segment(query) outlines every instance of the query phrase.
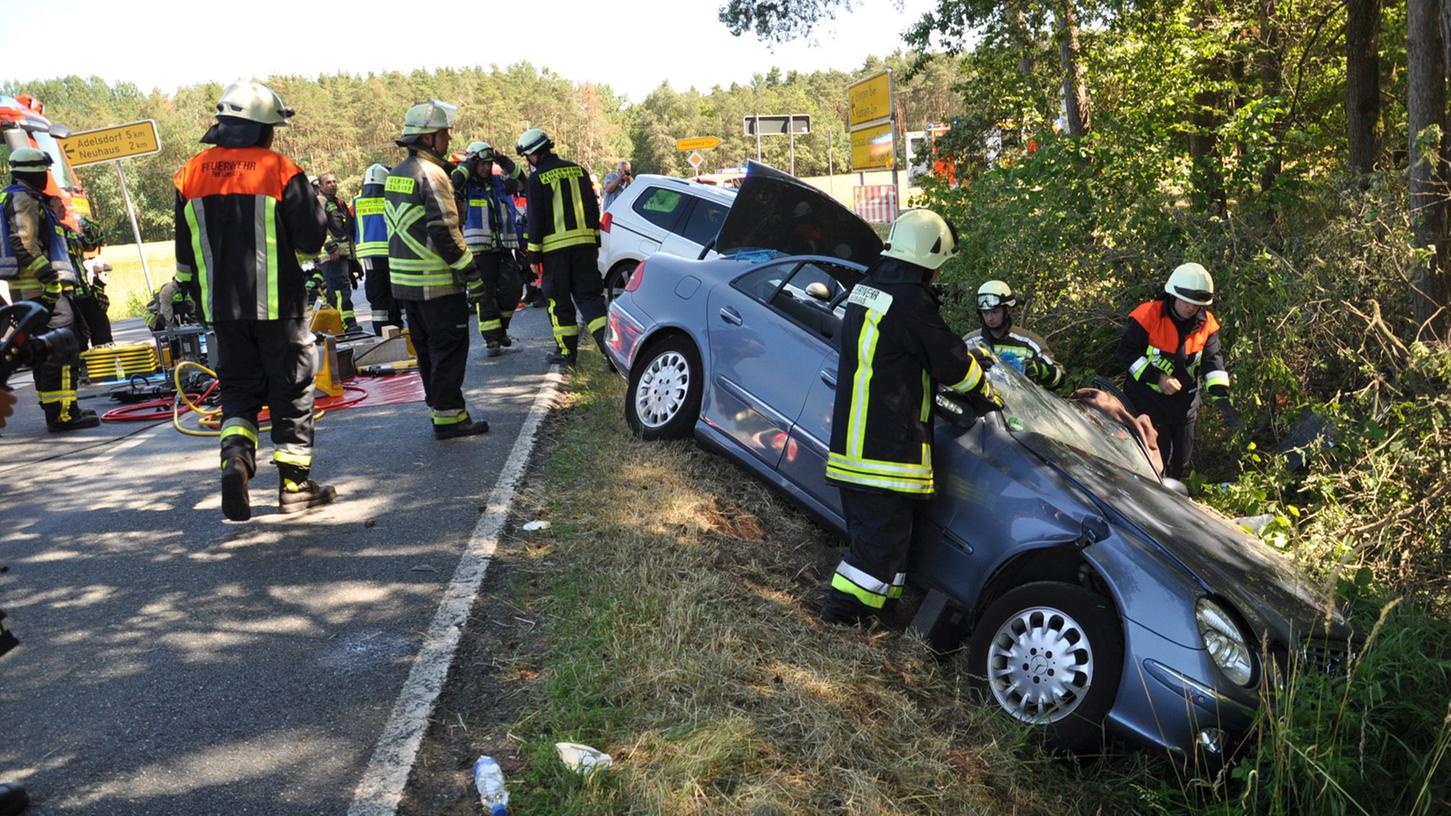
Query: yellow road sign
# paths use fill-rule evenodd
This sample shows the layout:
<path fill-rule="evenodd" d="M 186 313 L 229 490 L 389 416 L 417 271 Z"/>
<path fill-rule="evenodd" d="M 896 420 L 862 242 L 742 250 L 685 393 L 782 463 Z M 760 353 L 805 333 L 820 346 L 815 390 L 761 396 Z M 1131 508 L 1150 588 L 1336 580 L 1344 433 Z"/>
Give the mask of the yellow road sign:
<path fill-rule="evenodd" d="M 677 150 L 684 152 L 713 148 L 719 146 L 722 140 L 720 138 L 712 136 L 704 136 L 677 140 Z"/>
<path fill-rule="evenodd" d="M 850 108 L 848 126 L 852 128 L 871 122 L 889 117 L 891 113 L 891 78 L 889 70 L 852 84 L 848 90 L 849 104 Z"/>
<path fill-rule="evenodd" d="M 155 121 L 149 119 L 136 122 L 72 134 L 59 141 L 72 166 L 81 166 L 106 161 L 153 154 L 161 152 Z"/>
<path fill-rule="evenodd" d="M 851 170 L 887 169 L 894 167 L 893 125 L 890 121 L 879 125 L 860 129 L 851 132 Z"/>

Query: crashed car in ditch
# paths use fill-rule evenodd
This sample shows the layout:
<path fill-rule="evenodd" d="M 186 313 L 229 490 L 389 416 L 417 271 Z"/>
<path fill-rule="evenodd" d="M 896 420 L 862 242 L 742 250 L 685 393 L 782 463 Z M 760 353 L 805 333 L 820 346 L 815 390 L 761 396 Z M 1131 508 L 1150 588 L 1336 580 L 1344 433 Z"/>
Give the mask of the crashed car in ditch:
<path fill-rule="evenodd" d="M 1092 404 L 1064 399 L 1039 387 L 1010 365 L 987 369 L 1007 408 L 980 416 L 945 393 L 939 396 L 934 452 L 938 489 L 914 538 L 908 578 L 926 594 L 913 624 L 937 640 L 967 634 L 966 669 L 989 701 L 1060 746 L 1092 747 L 1108 729 L 1198 761 L 1221 762 L 1247 730 L 1265 689 L 1273 689 L 1293 656 L 1327 666 L 1345 654 L 1352 632 L 1339 611 L 1294 565 L 1227 518 L 1189 499 L 1182 485 L 1160 477 L 1142 435 Z M 753 165 L 713 246 L 721 257 L 697 261 L 660 255 L 647 259 L 609 309 L 608 354 L 628 382 L 625 413 L 632 430 L 648 439 L 690 436 L 738 463 L 839 534 L 846 532 L 836 489 L 824 480 L 838 362 L 837 339 L 848 295 L 883 246 L 871 228 L 834 200 L 778 171 Z"/>

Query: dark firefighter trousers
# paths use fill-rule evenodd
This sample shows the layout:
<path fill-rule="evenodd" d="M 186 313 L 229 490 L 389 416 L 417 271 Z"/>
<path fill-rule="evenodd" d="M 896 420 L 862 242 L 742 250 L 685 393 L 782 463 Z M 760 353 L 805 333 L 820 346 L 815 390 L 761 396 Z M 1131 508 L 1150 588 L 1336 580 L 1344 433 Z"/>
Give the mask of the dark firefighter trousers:
<path fill-rule="evenodd" d="M 39 401 L 48 425 L 72 421 L 77 418 L 76 369 L 77 358 L 73 357 L 66 359 L 49 359 L 33 368 L 33 378 Z M 42 332 L 70 327 L 74 332 L 75 322 L 74 307 L 70 295 L 62 294 L 56 302 L 49 307 L 50 318 Z M 109 376 L 108 372 L 98 372 L 99 376 Z"/>
<path fill-rule="evenodd" d="M 562 354 L 572 356 L 577 352 L 579 337 L 579 320 L 583 321 L 603 353 L 605 347 L 606 307 L 603 292 L 603 283 L 597 265 L 597 247 L 581 246 L 562 249 L 543 255 L 543 293 L 547 300 L 554 338 Z"/>
<path fill-rule="evenodd" d="M 1161 453 L 1165 468 L 1164 476 L 1182 480 L 1190 468 L 1198 409 L 1200 400 L 1197 394 L 1187 412 L 1161 404 L 1155 400 L 1138 397 L 1134 399 L 1134 406 L 1148 416 L 1158 435 L 1157 443 Z"/>
<path fill-rule="evenodd" d="M 392 298 L 388 256 L 375 256 L 360 260 L 365 272 L 364 291 L 371 308 L 371 322 L 374 334 L 381 337 L 383 325 L 403 326 L 403 316 L 401 303 Z"/>
<path fill-rule="evenodd" d="M 477 303 L 477 312 L 480 333 L 490 346 L 500 344 L 507 334 L 511 319 L 518 304 L 522 287 L 520 272 L 511 251 L 501 250 L 481 251 L 474 254 L 483 285 L 483 291 Z"/>
<path fill-rule="evenodd" d="M 418 369 L 424 386 L 425 398 L 435 426 L 458 422 L 466 410 L 462 389 L 469 348 L 468 306 L 466 296 L 460 293 L 427 300 L 404 300 L 403 305 L 412 342 L 417 355 Z"/>
<path fill-rule="evenodd" d="M 902 595 L 915 523 L 928 506 L 928 502 L 907 494 L 839 487 L 849 538 L 849 548 L 832 580 L 826 603 L 829 609 L 846 614 L 866 614 L 891 609 Z"/>
<path fill-rule="evenodd" d="M 216 336 L 217 367 L 222 411 L 221 452 L 223 464 L 231 457 L 241 457 L 250 475 L 255 475 L 255 455 L 258 444 L 258 413 L 264 405 L 269 409 L 274 463 L 304 479 L 312 461 L 314 434 L 314 338 L 304 318 L 259 321 L 218 321 L 213 326 Z"/>
<path fill-rule="evenodd" d="M 351 260 L 343 256 L 335 260 L 325 260 L 321 264 L 326 290 L 325 298 L 327 303 L 340 311 L 345 326 L 355 325 L 356 319 L 351 294 L 353 284 L 350 273 Z"/>

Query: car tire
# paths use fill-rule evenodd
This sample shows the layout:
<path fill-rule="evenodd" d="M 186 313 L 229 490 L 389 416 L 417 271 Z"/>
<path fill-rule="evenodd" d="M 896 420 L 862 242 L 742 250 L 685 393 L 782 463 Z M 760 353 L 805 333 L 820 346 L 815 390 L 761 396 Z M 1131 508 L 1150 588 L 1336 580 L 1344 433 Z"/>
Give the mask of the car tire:
<path fill-rule="evenodd" d="M 676 333 L 648 346 L 632 367 L 625 402 L 625 416 L 628 426 L 636 435 L 645 440 L 678 439 L 691 436 L 699 414 L 703 384 L 703 372 L 698 352 L 689 338 Z"/>
<path fill-rule="evenodd" d="M 612 301 L 622 292 L 639 265 L 638 261 L 628 260 L 618 263 L 610 269 L 604 281 L 605 295 L 608 302 Z"/>
<path fill-rule="evenodd" d="M 1075 584 L 1047 581 L 1019 585 L 992 602 L 975 624 L 968 649 L 969 676 L 986 701 L 998 707 L 1019 722 L 1032 727 L 1048 746 L 1075 752 L 1091 751 L 1102 746 L 1103 724 L 1117 694 L 1122 671 L 1124 648 L 1120 618 L 1109 600 Z M 1056 694 L 1062 701 L 1043 706 L 1043 698 Z M 1036 688 L 1038 694 L 1023 693 Z"/>

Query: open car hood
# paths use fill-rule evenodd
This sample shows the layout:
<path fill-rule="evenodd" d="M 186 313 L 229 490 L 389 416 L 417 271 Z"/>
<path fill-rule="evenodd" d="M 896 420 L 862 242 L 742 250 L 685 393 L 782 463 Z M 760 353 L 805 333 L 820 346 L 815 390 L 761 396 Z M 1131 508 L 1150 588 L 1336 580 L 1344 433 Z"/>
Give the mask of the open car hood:
<path fill-rule="evenodd" d="M 882 241 L 867 223 L 827 194 L 785 173 L 763 164 L 749 161 L 747 175 L 719 233 L 714 249 L 722 255 L 749 249 L 772 250 L 788 255 L 825 255 L 865 265 L 876 259 L 882 251 Z"/>
<path fill-rule="evenodd" d="M 1291 561 L 1225 517 L 1157 483 L 1115 467 L 1053 439 L 1035 433 L 1015 434 L 1015 439 L 1092 494 L 1132 527 L 1138 528 L 1167 555 L 1198 578 L 1211 592 L 1231 600 L 1258 634 L 1268 630 L 1292 642 L 1310 634 L 1343 640 L 1352 630 L 1338 608 L 1332 607 L 1327 589 L 1316 585 Z"/>

